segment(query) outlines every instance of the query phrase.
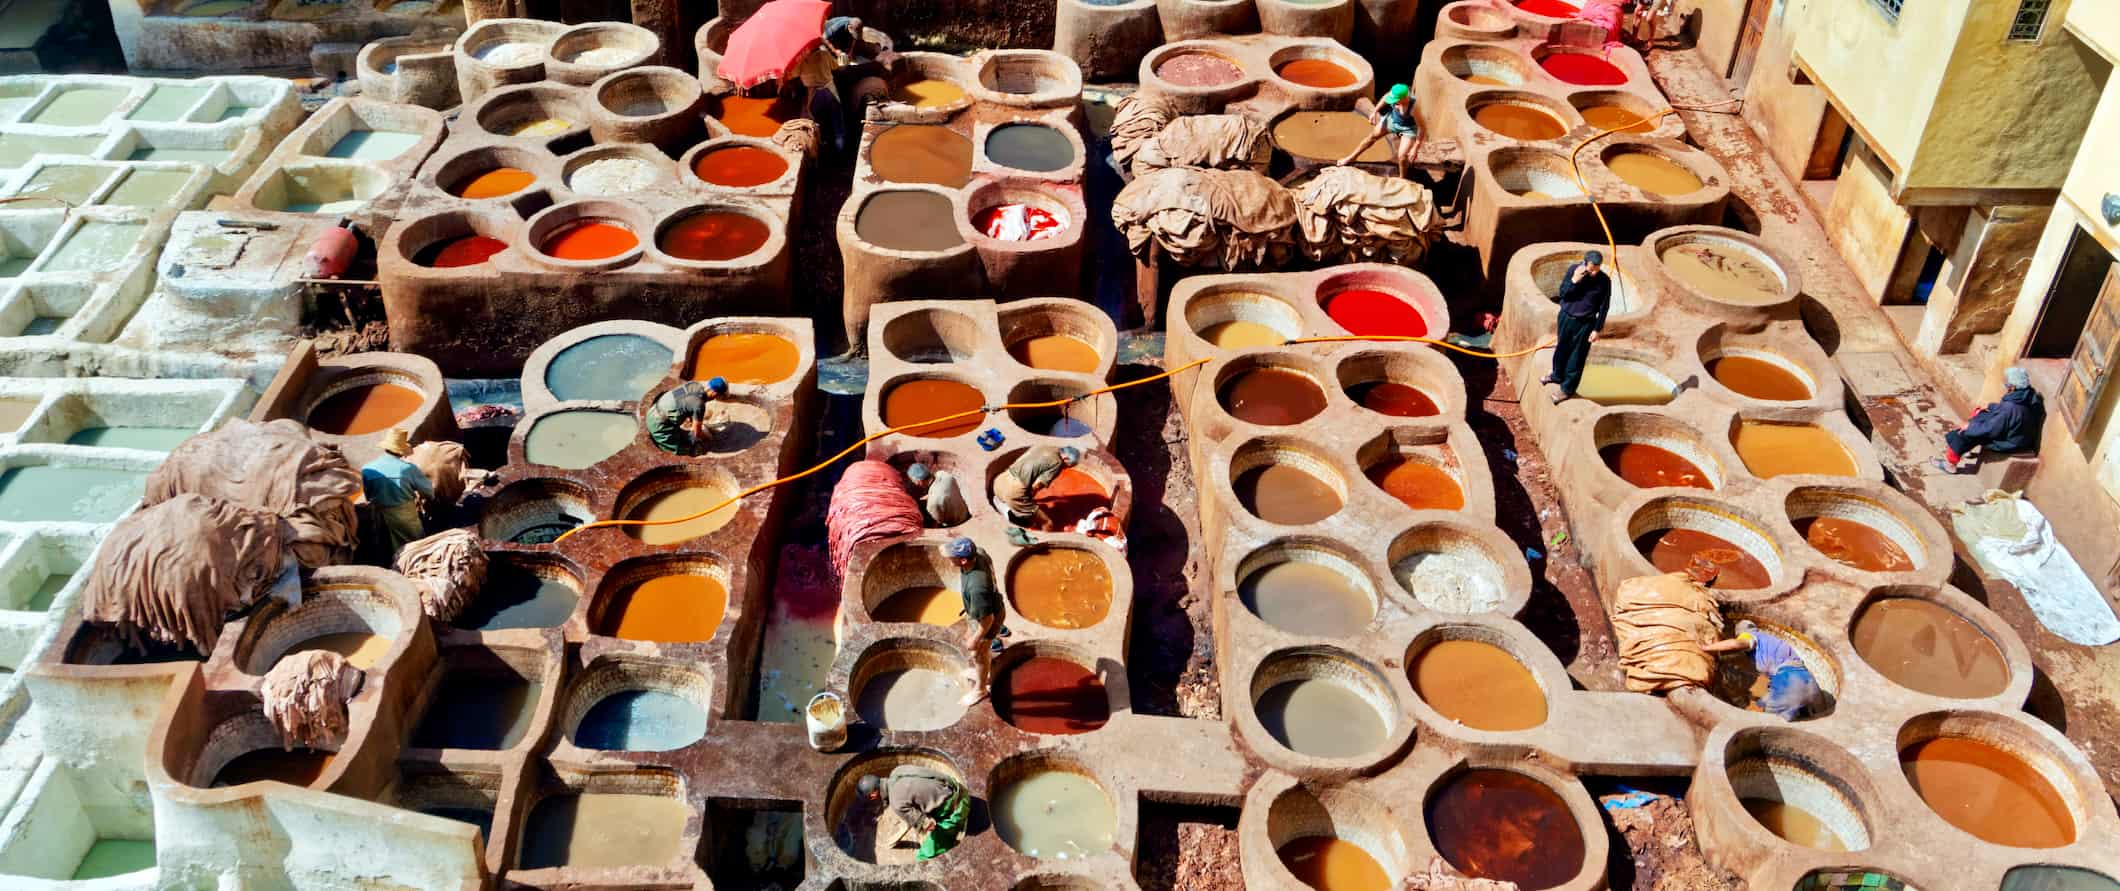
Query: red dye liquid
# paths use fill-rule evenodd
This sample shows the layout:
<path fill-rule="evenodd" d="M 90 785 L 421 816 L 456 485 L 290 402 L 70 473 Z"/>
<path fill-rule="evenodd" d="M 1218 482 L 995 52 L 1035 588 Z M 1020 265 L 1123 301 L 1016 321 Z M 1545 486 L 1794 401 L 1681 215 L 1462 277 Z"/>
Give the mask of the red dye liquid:
<path fill-rule="evenodd" d="M 483 264 L 492 256 L 507 248 L 506 242 L 482 235 L 469 235 L 435 244 L 421 251 L 415 261 L 420 265 L 431 268 L 455 268 Z"/>
<path fill-rule="evenodd" d="M 1415 387 L 1390 381 L 1375 381 L 1355 385 L 1347 389 L 1348 395 L 1365 408 L 1381 414 L 1400 417 L 1427 417 L 1439 414 L 1439 407 L 1433 399 Z"/>
<path fill-rule="evenodd" d="M 769 228 L 764 222 L 747 214 L 716 211 L 706 211 L 685 217 L 666 229 L 659 240 L 659 247 L 673 257 L 696 261 L 726 261 L 749 255 L 764 245 L 769 237 Z"/>
<path fill-rule="evenodd" d="M 695 160 L 693 170 L 705 182 L 731 187 L 753 187 L 777 181 L 787 171 L 788 165 L 782 157 L 768 150 L 751 146 L 733 146 L 704 153 Z"/>
<path fill-rule="evenodd" d="M 1425 319 L 1416 309 L 1397 296 L 1381 291 L 1369 289 L 1350 289 L 1333 294 L 1325 300 L 1324 308 L 1331 318 L 1352 334 L 1367 336 L 1393 336 L 1426 337 L 1429 330 Z"/>
<path fill-rule="evenodd" d="M 1576 7 L 1561 0 L 1518 0 L 1516 6 L 1522 11 L 1536 15 L 1558 18 L 1574 18 L 1580 10 Z"/>
<path fill-rule="evenodd" d="M 1618 85 L 1626 83 L 1628 78 L 1622 70 L 1601 58 L 1583 53 L 1554 53 L 1539 61 L 1547 72 L 1563 82 L 1578 85 Z"/>
<path fill-rule="evenodd" d="M 1103 726 L 1109 718 L 1109 706 L 1105 688 L 1090 670 L 1068 660 L 1049 657 L 1034 657 L 1011 669 L 997 681 L 993 696 L 994 707 L 1003 720 L 1028 732 L 1048 734 L 1073 734 L 1087 732 Z"/>
<path fill-rule="evenodd" d="M 1684 571 L 1697 553 L 1718 565 L 1719 575 L 1710 587 L 1717 589 L 1748 589 L 1765 587 L 1771 580 L 1771 575 L 1760 561 L 1723 538 L 1691 529 L 1674 528 L 1648 532 L 1635 540 L 1636 547 L 1661 572 Z"/>
<path fill-rule="evenodd" d="M 638 246 L 638 239 L 632 232 L 620 225 L 588 218 L 565 225 L 546 239 L 542 248 L 547 255 L 564 260 L 589 261 L 606 259 L 618 256 Z"/>
<path fill-rule="evenodd" d="M 1692 462 L 1666 449 L 1643 443 L 1614 443 L 1600 449 L 1600 457 L 1613 472 L 1632 485 L 1644 488 L 1674 486 L 1713 489 L 1710 479 Z"/>
<path fill-rule="evenodd" d="M 1110 507 L 1110 496 L 1096 478 L 1077 468 L 1066 468 L 1061 471 L 1049 485 L 1034 496 L 1036 502 L 1043 508 L 1050 523 L 1049 531 L 1069 531 L 1096 509 Z"/>

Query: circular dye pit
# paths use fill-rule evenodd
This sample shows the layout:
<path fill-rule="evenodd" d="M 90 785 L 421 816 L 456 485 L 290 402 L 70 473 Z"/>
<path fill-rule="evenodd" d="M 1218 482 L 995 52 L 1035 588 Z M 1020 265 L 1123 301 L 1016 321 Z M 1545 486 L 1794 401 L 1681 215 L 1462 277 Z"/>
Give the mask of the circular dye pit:
<path fill-rule="evenodd" d="M 1555 139 L 1564 134 L 1568 128 L 1563 121 L 1546 111 L 1527 105 L 1508 102 L 1491 102 L 1475 108 L 1474 119 L 1478 125 L 1501 136 L 1521 141 L 1541 141 Z"/>
<path fill-rule="evenodd" d="M 452 190 L 452 194 L 465 199 L 476 200 L 505 197 L 527 189 L 536 182 L 536 176 L 528 171 L 512 167 L 503 166 L 484 171 L 461 182 Z"/>
<path fill-rule="evenodd" d="M 1424 392 L 1412 386 L 1390 381 L 1367 381 L 1349 386 L 1344 390 L 1350 399 L 1368 410 L 1395 417 L 1428 417 L 1440 414 L 1440 408 L 1434 399 Z"/>
<path fill-rule="evenodd" d="M 1063 658 L 1036 656 L 1009 668 L 996 679 L 991 699 L 997 714 L 1007 723 L 1031 733 L 1064 735 L 1088 732 L 1102 727 L 1109 719 L 1110 709 L 1106 688 L 1089 669 Z"/>
<path fill-rule="evenodd" d="M 1608 155 L 1604 159 L 1605 166 L 1623 181 L 1647 193 L 1669 197 L 1687 195 L 1700 190 L 1705 185 L 1701 179 L 1683 166 L 1655 154 L 1639 151 L 1624 151 Z"/>
<path fill-rule="evenodd" d="M 524 441 L 525 459 L 533 463 L 569 469 L 580 469 L 595 465 L 615 454 L 633 442 L 640 426 L 632 415 L 618 412 L 587 410 L 568 410 L 545 415 L 534 422 Z"/>
<path fill-rule="evenodd" d="M 1644 133 L 1653 131 L 1655 122 L 1619 105 L 1591 105 L 1578 110 L 1587 124 L 1601 131 L 1612 131 L 1624 133 Z"/>
<path fill-rule="evenodd" d="M 1198 329 L 1196 333 L 1209 343 L 1219 348 L 1232 349 L 1279 346 L 1286 342 L 1287 338 L 1278 331 L 1261 323 L 1243 320 L 1231 320 L 1211 324 Z"/>
<path fill-rule="evenodd" d="M 421 250 L 415 257 L 415 264 L 430 268 L 458 268 L 484 264 L 494 255 L 506 249 L 508 245 L 505 241 L 480 234 L 470 234 L 437 242 Z"/>
<path fill-rule="evenodd" d="M 962 700 L 971 687 L 963 672 L 919 667 L 911 667 L 877 673 L 861 684 L 855 710 L 862 720 L 874 726 L 896 731 L 924 732 L 944 729 L 957 723 L 967 711 Z"/>
<path fill-rule="evenodd" d="M 1849 851 L 1847 844 L 1817 815 L 1799 805 L 1767 798 L 1741 797 L 1740 803 L 1751 817 L 1771 833 L 1789 842 L 1818 850 L 1833 852 Z"/>
<path fill-rule="evenodd" d="M 1565 83 L 1583 86 L 1605 86 L 1626 84 L 1628 78 L 1624 71 L 1611 63 L 1594 55 L 1570 52 L 1555 52 L 1539 60 L 1539 64 L 1548 74 Z M 1571 11 L 1565 15 L 1570 18 L 1575 14 Z"/>
<path fill-rule="evenodd" d="M 1325 297 L 1322 304 L 1329 317 L 1352 334 L 1364 336 L 1409 337 L 1426 337 L 1430 331 L 1425 317 L 1407 301 L 1393 294 L 1375 289 L 1356 288 L 1339 291 Z"/>
<path fill-rule="evenodd" d="M 659 690 L 623 690 L 601 698 L 584 713 L 571 734 L 573 744 L 583 749 L 607 751 L 667 751 L 685 747 L 703 738 L 706 732 L 707 718 L 703 709 L 686 697 Z"/>
<path fill-rule="evenodd" d="M 906 435 L 930 438 L 948 438 L 971 432 L 979 427 L 985 416 L 977 412 L 985 403 L 985 397 L 970 384 L 944 379 L 914 379 L 897 384 L 884 393 L 883 422 L 890 428 L 906 428 Z M 967 411 L 974 413 L 954 420 L 936 421 Z"/>
<path fill-rule="evenodd" d="M 769 137 L 775 134 L 784 122 L 798 116 L 798 112 L 793 108 L 781 105 L 777 97 L 752 98 L 730 95 L 718 99 L 719 113 L 713 116 L 735 134 L 756 137 Z"/>
<path fill-rule="evenodd" d="M 1305 636 L 1344 637 L 1360 633 L 1371 621 L 1375 611 L 1373 595 L 1351 577 L 1352 567 L 1336 567 L 1318 559 L 1288 559 L 1261 567 L 1242 577 L 1237 588 L 1241 603 L 1253 614 L 1278 630 Z"/>
<path fill-rule="evenodd" d="M 1068 860 L 1086 858 L 1111 849 L 1115 839 L 1116 817 L 1110 798 L 1092 779 L 1069 770 L 1045 770 L 1027 775 L 999 787 L 990 802 L 994 830 L 1009 847 L 1031 858 Z"/>
<path fill-rule="evenodd" d="M 1305 525 L 1321 521 L 1338 512 L 1344 504 L 1341 494 L 1325 481 L 1309 471 L 1291 464 L 1267 463 L 1238 473 L 1232 483 L 1241 504 L 1255 516 L 1268 522 L 1286 525 Z"/>
<path fill-rule="evenodd" d="M 1373 131 L 1373 124 L 1366 116 L 1350 111 L 1301 111 L 1286 115 L 1272 127 L 1272 138 L 1278 147 L 1296 157 L 1320 161 L 1337 161 L 1362 143 Z M 1380 163 L 1393 161 L 1390 147 L 1381 139 L 1367 147 L 1355 160 L 1359 163 Z"/>
<path fill-rule="evenodd" d="M 706 575 L 686 573 L 673 573 L 649 578 L 624 588 L 604 611 L 597 633 L 622 639 L 663 643 L 698 643 L 710 640 L 719 626 L 727 606 L 727 589 L 720 580 Z"/>
<path fill-rule="evenodd" d="M 1868 604 L 1857 617 L 1850 636 L 1857 654 L 1876 671 L 1898 685 L 1927 694 L 1953 698 L 1982 698 L 2000 694 L 2009 681 L 2009 664 L 1998 646 L 1980 628 L 1946 606 L 1916 597 L 1883 597 Z"/>
<path fill-rule="evenodd" d="M 1661 405 L 1670 402 L 1675 396 L 1674 385 L 1668 380 L 1643 368 L 1630 364 L 1592 362 L 1586 365 L 1582 379 L 1577 388 L 1577 395 L 1603 406 L 1644 405 Z"/>
<path fill-rule="evenodd" d="M 548 628 L 560 626 L 571 616 L 579 599 L 578 589 L 559 578 L 557 574 L 541 574 L 509 560 L 497 559 L 489 563 L 486 579 L 474 602 L 457 615 L 452 624 L 457 627 L 481 631 L 492 631 L 523 628 Z"/>
<path fill-rule="evenodd" d="M 1667 449 L 1646 443 L 1632 442 L 1616 442 L 1599 449 L 1600 458 L 1613 473 L 1630 484 L 1641 488 L 1682 487 L 1714 489 L 1712 479 L 1693 462 Z"/>
<path fill-rule="evenodd" d="M 1878 529 L 1855 520 L 1839 517 L 1815 516 L 1795 519 L 1794 526 L 1810 545 L 1826 556 L 1844 565 L 1866 572 L 1899 572 L 1914 569 L 1914 563 L 1900 546 Z"/>
<path fill-rule="evenodd" d="M 1658 255 L 1665 267 L 1686 286 L 1719 302 L 1755 306 L 1776 303 L 1782 299 L 1783 282 L 1771 268 L 1747 250 L 1731 245 L 1707 241 L 1679 243 L 1665 249 Z M 1674 179 L 1674 187 L 1682 187 L 1687 180 Z"/>
<path fill-rule="evenodd" d="M 306 423 L 315 430 L 328 434 L 355 436 L 375 433 L 394 426 L 409 418 L 426 399 L 421 392 L 410 387 L 388 382 L 354 387 L 335 393 L 316 404 L 307 414 Z"/>
<path fill-rule="evenodd" d="M 1205 52 L 1181 52 L 1166 57 L 1158 62 L 1153 71 L 1157 77 L 1174 86 L 1197 88 L 1210 88 L 1237 82 L 1245 77 L 1242 70 L 1234 61 L 1222 56 Z"/>
<path fill-rule="evenodd" d="M 1014 169 L 1035 172 L 1050 172 L 1064 169 L 1075 161 L 1076 153 L 1072 143 L 1059 130 L 1036 124 L 1006 124 L 989 131 L 984 147 L 987 157 L 997 164 Z"/>
<path fill-rule="evenodd" d="M 1008 588 L 1011 602 L 1019 613 L 1032 622 L 1049 627 L 1065 629 L 1086 628 L 1101 622 L 1108 612 L 1113 598 L 1113 579 L 1103 561 L 1091 552 L 1074 548 L 1052 547 L 1030 552 L 1017 559 L 1008 572 Z"/>
<path fill-rule="evenodd" d="M 1085 340 L 1064 334 L 1043 334 L 1016 339 L 1007 344 L 1008 353 L 1019 363 L 1035 369 L 1076 373 L 1094 374 L 1101 366 L 1101 358 L 1096 349 Z"/>
<path fill-rule="evenodd" d="M 770 238 L 770 227 L 763 221 L 747 213 L 709 210 L 685 215 L 666 227 L 659 236 L 657 246 L 666 254 L 679 259 L 704 262 L 723 262 L 747 256 L 763 247 Z"/>
<path fill-rule="evenodd" d="M 954 624 L 963 613 L 962 594 L 945 586 L 933 585 L 907 587 L 890 595 L 869 610 L 874 621 L 889 623 L 914 623 L 942 626 Z"/>
<path fill-rule="evenodd" d="M 1041 512 L 1041 520 L 1037 525 L 1046 531 L 1067 531 L 1073 529 L 1097 509 L 1111 507 L 1110 494 L 1094 476 L 1078 468 L 1065 468 L 1043 489 L 1033 496 Z"/>
<path fill-rule="evenodd" d="M 311 786 L 317 782 L 335 758 L 337 753 L 304 748 L 288 751 L 274 745 L 241 754 L 225 764 L 217 771 L 209 785 L 215 788 L 239 785 L 252 782 L 275 781 L 303 787 Z"/>
<path fill-rule="evenodd" d="M 1365 475 L 1382 490 L 1414 510 L 1460 510 L 1465 504 L 1463 489 L 1455 477 L 1438 465 L 1403 455 L 1394 455 L 1365 468 Z"/>
<path fill-rule="evenodd" d="M 1771 573 L 1761 561 L 1727 539 L 1699 530 L 1683 528 L 1667 528 L 1648 532 L 1636 538 L 1634 545 L 1661 572 L 1683 572 L 1695 555 L 1704 556 L 1718 566 L 1720 573 L 1711 588 L 1733 590 L 1763 588 L 1771 582 Z"/>
<path fill-rule="evenodd" d="M 729 523 L 738 513 L 738 504 L 725 504 L 737 491 L 735 486 L 719 481 L 708 481 L 665 490 L 649 496 L 627 510 L 624 518 L 629 520 L 676 521 L 653 525 L 624 527 L 629 535 L 645 544 L 654 545 L 676 544 L 713 533 Z M 724 505 L 703 516 L 685 519 L 717 505 Z"/>
<path fill-rule="evenodd" d="M 1542 782 L 1511 770 L 1475 769 L 1456 774 L 1438 787 L 1430 796 L 1423 810 L 1427 829 L 1438 853 L 1452 866 L 1468 877 L 1512 882 L 1525 891 L 1550 888 L 1569 881 L 1582 869 L 1586 846 L 1576 820 L 1560 796 Z"/>
<path fill-rule="evenodd" d="M 1308 376 L 1296 371 L 1274 367 L 1256 367 L 1239 373 L 1223 383 L 1218 393 L 1221 404 L 1234 418 L 1252 424 L 1280 426 L 1302 423 L 1322 412 L 1326 405 L 1326 396 L 1322 388 Z"/>
<path fill-rule="evenodd" d="M 560 503 L 548 502 L 532 502 L 523 513 L 528 515 L 512 524 L 517 529 L 505 539 L 511 544 L 536 545 L 551 544 L 561 536 L 587 522 L 572 512 L 573 508 Z"/>
<path fill-rule="evenodd" d="M 1727 354 L 1708 360 L 1705 364 L 1712 378 L 1740 396 L 1767 401 L 1797 401 L 1809 399 L 1813 392 L 1804 378 L 1775 361 L 1746 355 Z"/>
<path fill-rule="evenodd" d="M 754 332 L 733 332 L 713 335 L 700 343 L 693 356 L 691 377 L 697 381 L 719 377 L 730 383 L 761 385 L 773 384 L 791 377 L 800 364 L 800 350 L 792 341 L 777 335 Z"/>
<path fill-rule="evenodd" d="M 1547 703 L 1542 689 L 1528 668 L 1501 647 L 1479 641 L 1458 639 L 1437 641 L 1418 653 L 1407 673 L 1415 693 L 1440 715 L 1478 731 L 1519 731 L 1542 725 L 1547 718 Z"/>
<path fill-rule="evenodd" d="M 2046 777 L 2021 758 L 1997 746 L 1967 737 L 1941 736 L 1903 747 L 1900 752 L 1901 769 L 1918 795 L 1939 816 L 1961 830 L 1994 844 L 2024 848 L 2054 848 L 2072 843 L 2077 832 L 2067 804 Z"/>
<path fill-rule="evenodd" d="M 971 219 L 973 228 L 987 237 L 1003 241 L 1017 242 L 1057 238 L 1065 232 L 1070 224 L 1069 216 L 1062 210 L 1052 210 L 1020 202 L 1006 202 L 973 212 Z"/>
<path fill-rule="evenodd" d="M 575 261 L 596 261 L 618 257 L 639 247 L 639 239 L 631 230 L 616 222 L 597 219 L 582 219 L 565 224 L 546 237 L 538 249 L 545 254 L 556 259 Z"/>
<path fill-rule="evenodd" d="M 609 334 L 587 338 L 560 351 L 547 366 L 544 382 L 555 398 L 568 401 L 579 400 L 627 401 L 638 400 L 665 375 L 673 360 L 672 350 L 647 336 L 628 334 Z"/>
<path fill-rule="evenodd" d="M 1792 474 L 1814 474 L 1853 477 L 1859 475 L 1855 460 L 1837 436 L 1817 425 L 1779 423 L 1742 419 L 1732 434 L 1732 443 L 1741 461 L 1754 476 L 1763 479 Z"/>
<path fill-rule="evenodd" d="M 1278 743 L 1299 754 L 1319 758 L 1351 758 L 1369 754 L 1384 745 L 1391 732 L 1378 708 L 1342 681 L 1327 676 L 1311 676 L 1288 680 L 1268 688 L 1254 701 L 1254 710 L 1261 724 Z"/>
<path fill-rule="evenodd" d="M 1303 884 L 1321 891 L 1388 891 L 1392 886 L 1391 877 L 1377 860 L 1361 847 L 1349 841 L 1329 836 L 1308 836 L 1295 839 L 1279 847 L 1277 853 L 1283 865 Z"/>
<path fill-rule="evenodd" d="M 1342 66 L 1323 59 L 1299 58 L 1282 63 L 1274 68 L 1275 73 L 1283 79 L 1301 86 L 1317 89 L 1337 89 L 1354 86 L 1358 79 L 1355 73 Z"/>
<path fill-rule="evenodd" d="M 786 174 L 788 167 L 786 160 L 773 151 L 753 146 L 737 145 L 712 150 L 701 154 L 694 161 L 692 170 L 702 181 L 716 185 L 735 188 L 746 188 L 760 186 L 776 181 Z"/>
<path fill-rule="evenodd" d="M 973 149 L 969 140 L 944 125 L 900 124 L 881 131 L 872 139 L 868 162 L 875 175 L 886 182 L 935 184 L 951 188 L 961 188 L 969 181 L 973 160 Z"/>
<path fill-rule="evenodd" d="M 1474 555 L 1452 550 L 1417 550 L 1393 562 L 1392 570 L 1397 583 L 1425 607 L 1457 615 L 1490 612 L 1503 601 L 1503 584 L 1500 572 L 1491 562 Z"/>
<path fill-rule="evenodd" d="M 655 794 L 563 793 L 540 798 L 529 813 L 521 837 L 516 867 L 523 870 L 563 867 L 581 868 L 666 867 L 683 857 L 681 840 L 691 809 L 679 798 Z"/>
<path fill-rule="evenodd" d="M 886 191 L 873 194 L 862 203 L 856 218 L 856 234 L 863 241 L 880 248 L 899 251 L 926 252 L 946 250 L 961 245 L 963 241 L 953 220 L 954 210 L 951 200 L 945 195 L 923 191 Z"/>
<path fill-rule="evenodd" d="M 963 99 L 965 95 L 963 88 L 950 81 L 937 78 L 919 78 L 894 85 L 890 88 L 889 97 L 894 101 L 910 104 L 919 109 L 930 109 L 947 107 Z"/>

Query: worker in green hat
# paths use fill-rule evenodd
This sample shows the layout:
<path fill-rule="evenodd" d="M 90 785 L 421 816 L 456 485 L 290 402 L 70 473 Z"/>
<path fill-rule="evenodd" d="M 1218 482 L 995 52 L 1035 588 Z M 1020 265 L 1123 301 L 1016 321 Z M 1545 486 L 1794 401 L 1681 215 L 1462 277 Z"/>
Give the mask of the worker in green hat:
<path fill-rule="evenodd" d="M 1414 111 L 1415 101 L 1407 84 L 1394 84 L 1386 93 L 1381 104 L 1370 114 L 1374 124 L 1372 132 L 1348 154 L 1336 162 L 1341 165 L 1349 165 L 1379 139 L 1384 139 L 1391 150 L 1401 178 L 1406 178 L 1408 165 L 1413 163 L 1419 142 L 1419 123 Z"/>

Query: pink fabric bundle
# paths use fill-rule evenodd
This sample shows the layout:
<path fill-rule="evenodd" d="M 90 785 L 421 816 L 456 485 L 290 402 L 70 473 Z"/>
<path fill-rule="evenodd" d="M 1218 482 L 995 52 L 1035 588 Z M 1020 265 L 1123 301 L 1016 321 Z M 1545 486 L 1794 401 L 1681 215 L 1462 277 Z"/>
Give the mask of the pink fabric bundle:
<path fill-rule="evenodd" d="M 835 575 L 842 576 L 853 548 L 862 541 L 918 533 L 922 528 L 922 517 L 919 506 L 904 486 L 900 471 L 886 462 L 872 459 L 854 463 L 847 468 L 832 494 L 826 518 L 831 561 Z"/>
<path fill-rule="evenodd" d="M 1619 36 L 1625 0 L 1586 0 L 1577 16 L 1577 20 L 1603 27 L 1607 33 L 1606 48 L 1619 45 L 1620 41 Z"/>

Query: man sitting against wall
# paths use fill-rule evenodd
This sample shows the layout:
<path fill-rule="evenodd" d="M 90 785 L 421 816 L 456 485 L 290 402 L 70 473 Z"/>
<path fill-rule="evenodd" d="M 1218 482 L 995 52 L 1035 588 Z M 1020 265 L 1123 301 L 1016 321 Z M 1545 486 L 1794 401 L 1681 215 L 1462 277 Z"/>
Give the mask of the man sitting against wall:
<path fill-rule="evenodd" d="M 2012 455 L 2037 455 L 2046 414 L 2043 399 L 2031 386 L 2028 373 L 2021 367 L 2012 366 L 2005 373 L 2006 391 L 1998 401 L 1976 411 L 1965 426 L 1945 434 L 1946 449 L 1944 458 L 1934 459 L 1933 464 L 1940 472 L 1952 474 L 1970 472 L 1979 462 L 1966 460 L 1974 449 L 1980 449 L 1982 459 Z"/>

